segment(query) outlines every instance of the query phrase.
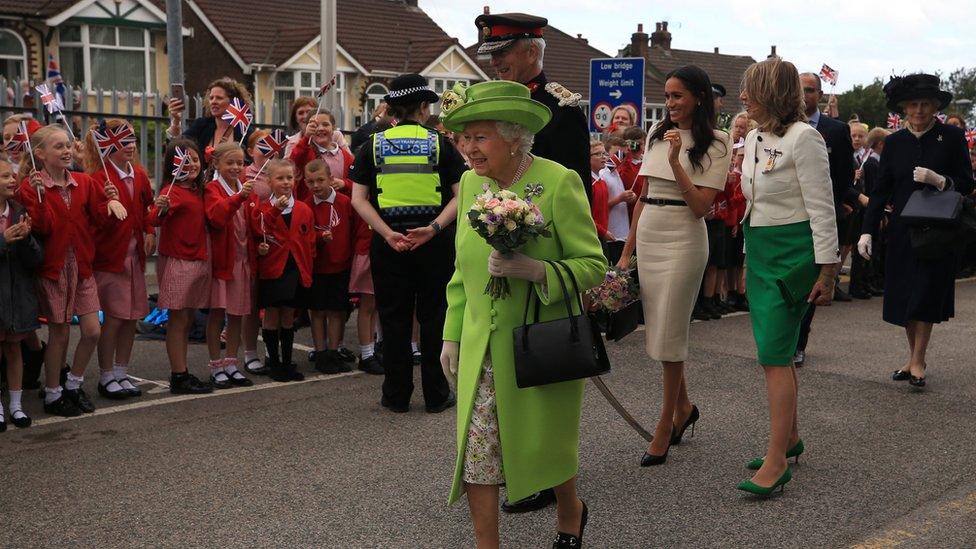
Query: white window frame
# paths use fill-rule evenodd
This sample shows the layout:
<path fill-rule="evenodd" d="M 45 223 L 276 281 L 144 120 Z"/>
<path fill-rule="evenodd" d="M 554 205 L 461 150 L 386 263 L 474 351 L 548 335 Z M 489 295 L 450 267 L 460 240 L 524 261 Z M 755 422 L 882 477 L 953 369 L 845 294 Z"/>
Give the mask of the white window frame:
<path fill-rule="evenodd" d="M 27 46 L 25 40 L 16 32 L 11 29 L 5 28 L 0 28 L 0 31 L 11 35 L 15 37 L 21 46 L 22 55 L 20 57 L 11 55 L 0 55 L 0 59 L 20 62 L 22 66 L 23 74 L 20 75 L 22 79 L 25 78 L 29 79 L 27 55 Z"/>
<path fill-rule="evenodd" d="M 274 100 L 278 99 L 278 92 L 291 92 L 291 102 L 303 95 L 316 98 L 321 85 L 321 73 L 319 69 L 301 67 L 275 72 L 272 78 Z M 345 106 L 346 74 L 342 72 L 337 72 L 336 83 L 333 89 L 336 95 L 338 111 L 332 114 L 337 118 L 338 126 L 343 127 L 345 123 Z M 283 73 L 291 73 L 292 81 L 291 86 L 279 86 L 278 77 Z M 302 73 L 311 73 L 313 87 L 302 86 L 301 81 Z M 282 123 L 287 124 L 289 120 L 285 119 Z"/>
<path fill-rule="evenodd" d="M 122 91 L 131 91 L 138 95 L 143 93 L 151 94 L 156 92 L 151 89 L 155 67 L 153 62 L 156 52 L 151 31 L 147 28 L 142 28 L 144 43 L 143 47 L 130 46 L 91 44 L 89 28 L 93 25 L 86 24 L 70 24 L 70 26 L 80 26 L 81 42 L 61 41 L 60 36 L 61 31 L 59 28 L 59 50 L 64 47 L 73 48 L 81 48 L 83 52 L 83 84 L 90 94 L 95 92 L 95 87 L 92 80 L 91 61 L 91 49 L 98 49 L 125 51 L 142 51 L 144 56 L 144 63 L 145 67 L 144 82 L 145 88 L 141 90 L 118 90 Z M 125 28 L 138 29 L 138 27 L 122 27 L 110 25 L 94 25 L 114 29 L 116 45 L 120 43 L 119 28 Z M 111 92 L 106 90 L 105 95 Z"/>
<path fill-rule="evenodd" d="M 366 86 L 366 101 L 363 112 L 363 121 L 367 121 L 368 118 L 383 99 L 389 92 L 389 87 L 381 82 L 373 82 Z M 383 87 L 384 93 L 369 93 L 369 90 L 375 86 Z"/>

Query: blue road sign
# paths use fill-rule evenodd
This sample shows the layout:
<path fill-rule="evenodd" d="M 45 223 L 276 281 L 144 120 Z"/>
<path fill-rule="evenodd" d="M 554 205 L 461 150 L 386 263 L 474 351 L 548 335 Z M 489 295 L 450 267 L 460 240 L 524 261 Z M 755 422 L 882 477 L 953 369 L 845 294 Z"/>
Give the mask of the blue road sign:
<path fill-rule="evenodd" d="M 644 81 L 644 58 L 599 58 L 590 60 L 590 116 L 589 124 L 591 132 L 601 132 L 611 125 L 611 113 L 615 107 L 626 104 L 634 108 L 638 116 L 637 125 L 643 127 Z"/>

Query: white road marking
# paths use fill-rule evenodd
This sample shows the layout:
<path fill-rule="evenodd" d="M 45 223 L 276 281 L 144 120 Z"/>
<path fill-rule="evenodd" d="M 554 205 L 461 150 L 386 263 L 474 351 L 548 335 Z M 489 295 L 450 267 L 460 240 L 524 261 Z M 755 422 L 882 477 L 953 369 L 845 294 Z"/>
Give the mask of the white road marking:
<path fill-rule="evenodd" d="M 33 426 L 37 427 L 71 421 L 164 405 L 180 402 L 257 391 L 261 390 L 295 386 L 310 383 L 334 380 L 353 376 L 364 375 L 366 372 L 356 371 L 332 375 L 317 375 L 309 377 L 302 381 L 284 383 L 280 382 L 274 382 L 264 383 L 248 387 L 238 387 L 216 391 L 208 394 L 194 395 L 174 395 L 170 397 L 142 401 L 97 409 L 94 413 L 73 417 L 49 417 L 33 420 Z"/>

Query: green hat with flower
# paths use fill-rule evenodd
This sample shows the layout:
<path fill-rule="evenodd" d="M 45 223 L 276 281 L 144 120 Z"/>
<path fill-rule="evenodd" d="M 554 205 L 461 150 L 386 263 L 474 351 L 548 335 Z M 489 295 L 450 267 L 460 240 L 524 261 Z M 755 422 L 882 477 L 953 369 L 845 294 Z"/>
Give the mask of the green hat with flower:
<path fill-rule="evenodd" d="M 462 131 L 466 123 L 477 121 L 500 121 L 513 123 L 522 126 L 535 135 L 550 121 L 552 114 L 547 106 L 532 99 L 530 90 L 524 85 L 508 81 L 487 81 L 467 87 L 460 83 L 441 95 L 441 121 L 446 128 L 452 131 Z"/>

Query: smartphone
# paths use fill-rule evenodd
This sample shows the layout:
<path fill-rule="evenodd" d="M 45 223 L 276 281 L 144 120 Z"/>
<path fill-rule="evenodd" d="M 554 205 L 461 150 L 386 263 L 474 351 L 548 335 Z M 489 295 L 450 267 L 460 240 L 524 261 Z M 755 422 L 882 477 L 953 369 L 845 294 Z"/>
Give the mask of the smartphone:
<path fill-rule="evenodd" d="M 181 83 L 172 83 L 171 86 L 171 99 L 176 99 L 185 102 L 185 94 L 184 85 Z"/>

